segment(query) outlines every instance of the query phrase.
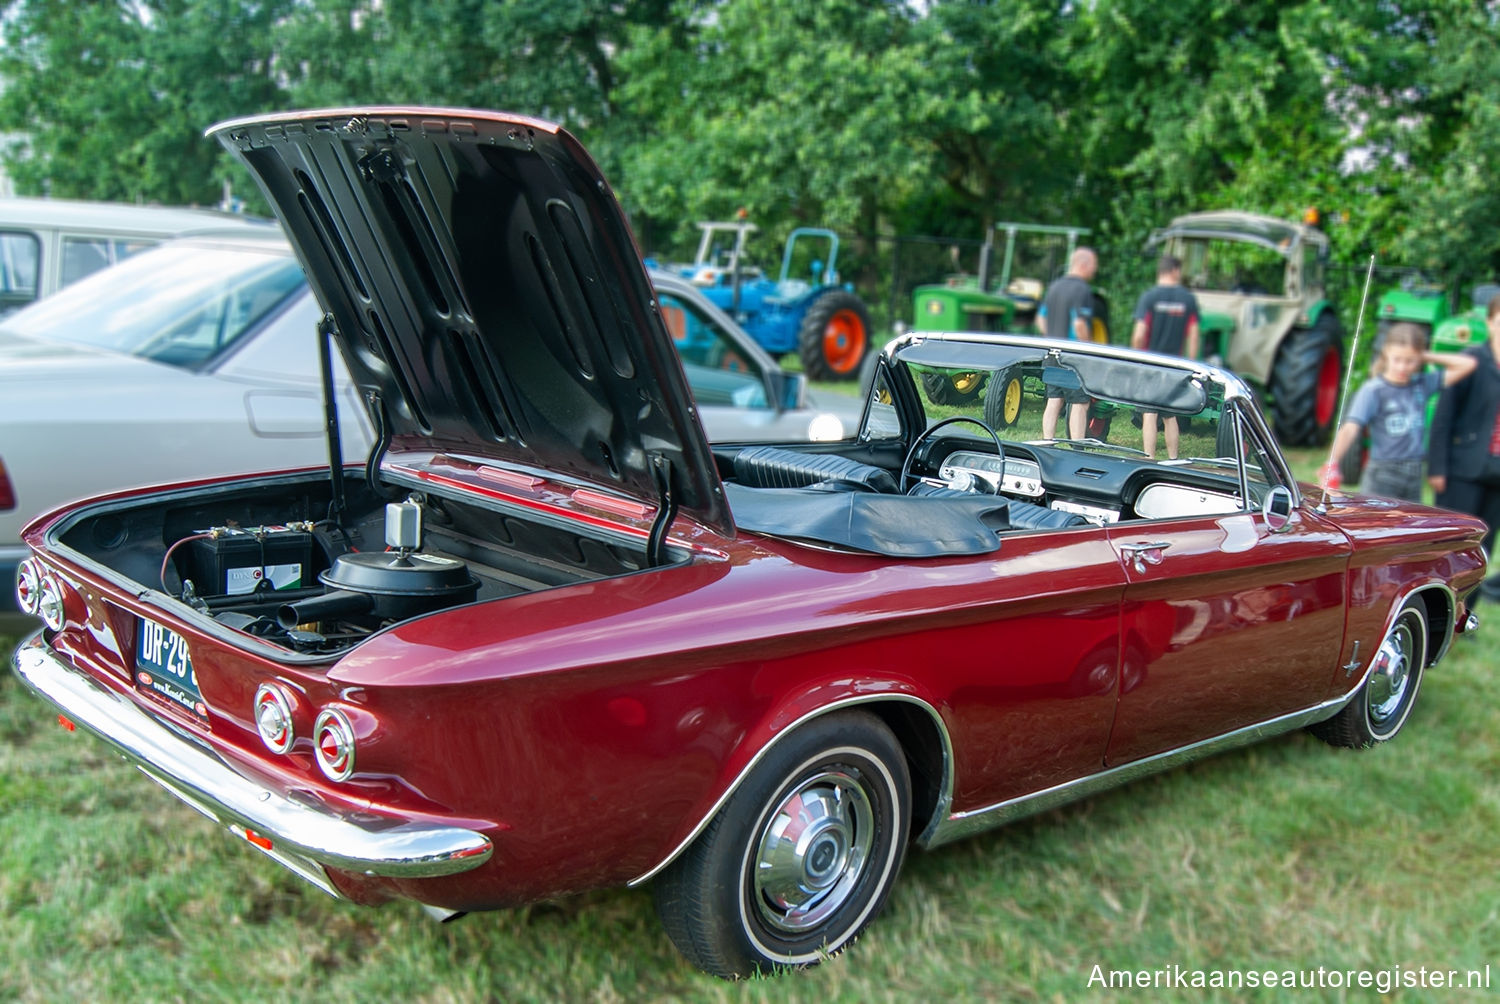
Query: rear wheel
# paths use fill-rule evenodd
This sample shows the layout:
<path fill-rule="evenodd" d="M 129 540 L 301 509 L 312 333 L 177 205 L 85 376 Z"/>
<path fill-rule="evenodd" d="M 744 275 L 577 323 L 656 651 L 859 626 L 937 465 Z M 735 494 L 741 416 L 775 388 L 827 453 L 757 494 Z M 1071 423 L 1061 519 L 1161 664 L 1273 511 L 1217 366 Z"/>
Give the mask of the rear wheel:
<path fill-rule="evenodd" d="M 883 722 L 867 712 L 842 712 L 816 719 L 775 745 L 693 843 L 654 882 L 656 907 L 669 937 L 688 960 L 709 973 L 729 979 L 816 964 L 845 947 L 881 909 L 904 859 L 910 822 L 911 800 L 908 766 L 897 739 Z"/>
<path fill-rule="evenodd" d="M 922 385 L 930 400 L 935 404 L 950 405 L 961 405 L 972 401 L 978 396 L 985 381 L 985 374 L 972 370 L 971 372 L 956 372 L 926 373 L 921 376 Z"/>
<path fill-rule="evenodd" d="M 1216 457 L 1234 459 L 1238 452 L 1238 444 L 1236 439 L 1235 424 L 1236 420 L 1231 410 L 1225 407 L 1220 415 L 1215 428 L 1216 450 Z"/>
<path fill-rule="evenodd" d="M 798 353 L 809 379 L 827 381 L 856 379 L 870 344 L 870 320 L 865 306 L 859 298 L 846 290 L 832 289 L 819 296 L 809 307 L 800 327 L 798 337 Z"/>
<path fill-rule="evenodd" d="M 984 416 L 986 424 L 995 429 L 1008 427 L 1014 424 L 1020 415 L 1022 404 L 1023 388 L 1021 375 L 1014 370 L 1004 370 L 997 374 L 990 380 L 984 403 Z"/>
<path fill-rule="evenodd" d="M 1345 487 L 1352 487 L 1357 486 L 1361 479 L 1364 461 L 1367 450 L 1362 440 L 1353 444 L 1340 459 L 1339 464 L 1340 484 Z"/>
<path fill-rule="evenodd" d="M 1311 727 L 1312 733 L 1332 745 L 1354 748 L 1366 748 L 1393 738 L 1408 719 L 1417 697 L 1423 674 L 1428 636 L 1425 609 L 1420 600 L 1409 600 L 1401 609 L 1375 654 L 1365 682 L 1349 703 L 1334 717 Z"/>
<path fill-rule="evenodd" d="M 1270 378 L 1274 426 L 1278 441 L 1287 446 L 1320 445 L 1326 442 L 1335 422 L 1342 375 L 1342 326 L 1332 311 L 1324 311 L 1313 327 L 1291 331 L 1280 345 Z"/>

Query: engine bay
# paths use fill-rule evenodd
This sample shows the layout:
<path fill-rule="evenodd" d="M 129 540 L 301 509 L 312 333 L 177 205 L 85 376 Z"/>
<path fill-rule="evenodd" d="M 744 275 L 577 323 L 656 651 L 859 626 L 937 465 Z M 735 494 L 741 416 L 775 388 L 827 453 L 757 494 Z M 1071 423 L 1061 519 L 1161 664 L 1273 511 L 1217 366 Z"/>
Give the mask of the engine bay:
<path fill-rule="evenodd" d="M 638 571 L 648 566 L 643 548 L 625 540 L 583 535 L 574 529 L 520 510 L 503 509 L 474 498 L 416 490 L 392 501 L 353 478 L 347 480 L 348 509 L 340 518 L 330 518 L 327 482 L 289 481 L 184 496 L 178 500 L 92 511 L 62 530 L 62 543 L 142 588 L 159 592 L 213 619 L 219 625 L 305 656 L 337 655 L 392 624 L 459 605 Z"/>

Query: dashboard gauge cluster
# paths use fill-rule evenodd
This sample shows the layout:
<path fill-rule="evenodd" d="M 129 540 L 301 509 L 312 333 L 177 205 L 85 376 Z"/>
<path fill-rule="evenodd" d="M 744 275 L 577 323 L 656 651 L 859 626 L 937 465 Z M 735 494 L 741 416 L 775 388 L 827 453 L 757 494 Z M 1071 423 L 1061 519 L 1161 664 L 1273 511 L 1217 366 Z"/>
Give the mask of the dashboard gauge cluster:
<path fill-rule="evenodd" d="M 947 457 L 940 469 L 940 476 L 944 482 L 956 487 L 982 481 L 991 492 L 1039 499 L 1044 493 L 1040 467 L 1034 460 L 1016 457 L 1007 457 L 1002 460 L 994 455 L 970 451 L 956 451 Z"/>

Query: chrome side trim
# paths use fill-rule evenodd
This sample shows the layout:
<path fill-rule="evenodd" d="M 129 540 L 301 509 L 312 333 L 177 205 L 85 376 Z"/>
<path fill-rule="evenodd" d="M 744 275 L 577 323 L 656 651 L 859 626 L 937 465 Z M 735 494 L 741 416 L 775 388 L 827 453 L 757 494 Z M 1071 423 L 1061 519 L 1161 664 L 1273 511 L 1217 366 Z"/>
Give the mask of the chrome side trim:
<path fill-rule="evenodd" d="M 309 866 L 324 866 L 371 875 L 414 878 L 450 875 L 470 870 L 486 862 L 494 852 L 490 839 L 480 833 L 456 827 L 417 824 L 366 812 L 341 814 L 331 808 L 281 795 L 238 773 L 217 756 L 153 718 L 126 697 L 108 689 L 52 654 L 37 634 L 21 645 L 12 658 L 13 669 L 28 687 L 57 707 L 70 721 L 101 738 L 138 769 L 195 808 L 243 837 L 245 828 L 272 842 L 271 856 L 329 892 L 331 887 L 308 876 Z"/>
<path fill-rule="evenodd" d="M 1043 790 L 978 809 L 951 814 L 922 845 L 932 848 L 1047 810 L 1216 753 L 1252 744 L 1329 718 L 1348 701 L 1364 682 L 1363 675 L 1359 685 L 1350 692 L 1307 709 L 1115 767 Z"/>
<path fill-rule="evenodd" d="M 952 800 L 953 778 L 953 751 L 951 739 L 945 724 L 935 708 L 927 702 L 912 695 L 894 692 L 885 692 L 845 698 L 807 712 L 782 729 L 753 756 L 689 833 L 676 847 L 651 869 L 627 883 L 629 887 L 635 887 L 649 881 L 674 861 L 695 839 L 721 809 L 748 775 L 776 743 L 808 721 L 832 712 L 861 704 L 896 701 L 909 703 L 922 709 L 931 717 L 938 730 L 943 746 L 942 781 L 938 800 L 927 826 L 917 842 L 924 843 L 942 821 L 948 818 Z"/>

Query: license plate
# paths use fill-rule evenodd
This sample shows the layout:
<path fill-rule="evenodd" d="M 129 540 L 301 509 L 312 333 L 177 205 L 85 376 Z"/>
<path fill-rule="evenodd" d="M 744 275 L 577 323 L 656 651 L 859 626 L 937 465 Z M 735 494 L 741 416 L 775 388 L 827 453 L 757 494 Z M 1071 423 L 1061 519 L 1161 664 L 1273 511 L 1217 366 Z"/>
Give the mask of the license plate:
<path fill-rule="evenodd" d="M 139 622 L 136 651 L 136 686 L 164 699 L 199 719 L 206 721 L 208 710 L 201 697 L 186 640 L 173 630 L 143 618 Z"/>

